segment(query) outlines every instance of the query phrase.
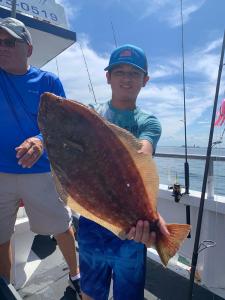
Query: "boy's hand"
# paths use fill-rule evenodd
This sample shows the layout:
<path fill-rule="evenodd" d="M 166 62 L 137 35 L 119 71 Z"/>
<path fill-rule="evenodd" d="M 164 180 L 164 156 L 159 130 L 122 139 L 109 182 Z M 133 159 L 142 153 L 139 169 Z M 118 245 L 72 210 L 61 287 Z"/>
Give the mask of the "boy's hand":
<path fill-rule="evenodd" d="M 150 232 L 150 225 L 149 221 L 138 220 L 136 227 L 132 227 L 128 234 L 127 235 L 127 239 L 132 239 L 137 242 L 140 242 L 146 245 L 146 247 L 150 247 L 154 245 L 155 244 L 156 234 L 155 232 Z M 159 219 L 157 225 L 159 228 L 159 229 L 163 235 L 169 235 L 169 233 L 167 229 L 166 224 L 163 218 L 159 215 Z"/>

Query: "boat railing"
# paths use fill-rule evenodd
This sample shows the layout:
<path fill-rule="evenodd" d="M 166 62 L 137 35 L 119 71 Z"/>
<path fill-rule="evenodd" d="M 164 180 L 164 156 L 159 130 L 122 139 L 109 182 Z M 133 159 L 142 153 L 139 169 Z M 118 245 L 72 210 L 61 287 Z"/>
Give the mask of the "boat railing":
<path fill-rule="evenodd" d="M 211 199 L 212 201 L 214 198 L 214 162 L 225 162 L 225 156 L 220 156 L 212 155 L 210 160 L 208 177 L 207 182 L 207 191 L 206 189 L 207 195 L 207 199 Z M 157 153 L 156 152 L 155 157 L 162 158 L 167 158 L 182 159 L 184 160 L 185 159 L 185 155 L 184 154 L 170 153 Z M 204 155 L 188 154 L 187 157 L 188 160 L 199 160 L 204 161 L 206 160 L 206 156 Z"/>
<path fill-rule="evenodd" d="M 223 178 L 224 174 L 218 174 L 218 167 L 225 162 L 225 156 L 220 156 L 212 155 L 210 162 L 207 191 L 205 199 L 200 240 L 199 255 L 197 268 L 198 282 L 203 286 L 219 295 L 225 295 L 225 275 L 224 271 L 225 267 L 225 241 L 223 228 L 225 228 L 225 200 Z M 198 215 L 201 195 L 201 191 L 194 188 L 190 189 L 189 194 L 182 194 L 178 202 L 176 201 L 172 193 L 168 188 L 168 184 L 162 183 L 165 179 L 163 172 L 169 168 L 174 167 L 177 171 L 182 166 L 179 160 L 185 161 L 185 155 L 173 153 L 156 153 L 156 161 L 160 175 L 160 183 L 158 195 L 157 209 L 165 219 L 167 223 L 187 223 L 186 207 L 190 207 L 190 213 L 191 233 L 190 238 L 185 240 L 177 254 L 169 263 L 168 267 L 172 270 L 188 279 L 190 275 L 191 262 L 192 258 L 195 239 L 196 228 L 198 221 Z M 190 178 L 192 178 L 192 186 L 196 186 L 195 181 L 199 181 L 198 187 L 201 182 L 201 176 L 204 169 L 204 162 L 207 156 L 203 155 L 188 154 L 188 162 L 190 159 Z M 153 260 L 159 262 L 159 258 L 154 249 L 148 248 L 148 257 Z M 214 193 L 214 182 L 217 191 L 217 177 L 220 177 L 221 190 L 221 195 Z M 166 163 L 160 161 L 160 158 L 166 159 Z M 201 160 L 202 163 L 198 162 L 195 160 Z M 184 175 L 179 181 L 184 179 Z M 175 158 L 175 162 L 171 160 Z M 199 171 L 199 174 L 194 173 Z"/>

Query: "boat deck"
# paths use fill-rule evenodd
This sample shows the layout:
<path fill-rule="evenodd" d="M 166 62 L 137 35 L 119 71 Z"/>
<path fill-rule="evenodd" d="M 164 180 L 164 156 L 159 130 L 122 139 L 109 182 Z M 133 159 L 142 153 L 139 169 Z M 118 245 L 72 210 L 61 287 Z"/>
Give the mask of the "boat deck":
<path fill-rule="evenodd" d="M 55 240 L 47 236 L 36 235 L 32 247 L 32 251 L 36 253 L 42 260 L 42 261 L 32 276 L 23 288 L 18 291 L 22 299 L 33 300 L 74 300 L 78 299 L 75 293 L 68 285 L 68 268 L 63 258 L 61 253 L 58 248 Z M 145 292 L 145 300 L 154 300 L 159 299 L 154 296 L 146 289 Z M 113 299 L 111 294 L 109 299 Z"/>
<path fill-rule="evenodd" d="M 41 263 L 23 288 L 18 290 L 18 292 L 22 299 L 33 300 L 74 300 L 78 299 L 75 293 L 68 285 L 68 268 L 56 243 L 56 241 L 48 236 L 44 236 L 36 235 L 34 240 L 31 253 L 33 252 L 41 259 Z M 167 268 L 162 267 L 162 265 L 148 258 L 147 261 L 147 271 L 145 289 L 145 300 L 187 300 L 189 282 L 188 280 Z M 220 300 L 224 299 L 212 293 L 203 287 L 195 284 L 194 291 L 193 300 Z M 108 300 L 112 300 L 112 292 Z"/>

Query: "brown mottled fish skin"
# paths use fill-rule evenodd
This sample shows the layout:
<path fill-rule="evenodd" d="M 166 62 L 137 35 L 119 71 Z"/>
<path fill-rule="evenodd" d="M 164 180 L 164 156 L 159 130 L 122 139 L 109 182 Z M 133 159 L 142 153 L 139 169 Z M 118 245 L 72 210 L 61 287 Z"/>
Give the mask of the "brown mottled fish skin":
<path fill-rule="evenodd" d="M 72 209 L 104 226 L 116 234 L 121 236 L 136 224 L 137 220 L 147 220 L 154 224 L 158 219 L 156 204 L 158 185 L 158 176 L 152 159 L 136 154 L 141 145 L 131 134 L 106 121 L 92 110 L 76 101 L 67 100 L 46 92 L 41 98 L 38 119 L 39 126 L 42 134 L 56 182 L 56 186 L 62 198 Z M 191 226 L 184 224 L 168 224 L 167 226 L 171 234 L 168 241 L 158 230 L 157 234 L 156 248 L 164 264 L 174 255 L 189 232 Z M 152 169 L 150 185 L 152 185 L 152 190 L 146 189 L 149 175 L 142 171 L 146 163 L 146 158 Z"/>

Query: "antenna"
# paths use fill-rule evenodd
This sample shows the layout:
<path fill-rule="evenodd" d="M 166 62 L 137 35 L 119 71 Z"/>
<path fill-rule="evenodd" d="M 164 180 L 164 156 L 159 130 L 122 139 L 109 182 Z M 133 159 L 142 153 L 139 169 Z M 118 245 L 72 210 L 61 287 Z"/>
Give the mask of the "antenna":
<path fill-rule="evenodd" d="M 97 102 L 93 86 L 90 75 L 87 63 L 85 57 L 81 44 L 78 42 L 79 45 L 81 50 L 82 54 L 86 69 L 88 76 L 91 89 L 95 102 L 96 104 Z"/>
<path fill-rule="evenodd" d="M 110 19 L 110 23 L 112 28 L 113 36 L 115 44 L 116 49 L 117 47 L 117 42 L 114 28 L 112 21 Z"/>

